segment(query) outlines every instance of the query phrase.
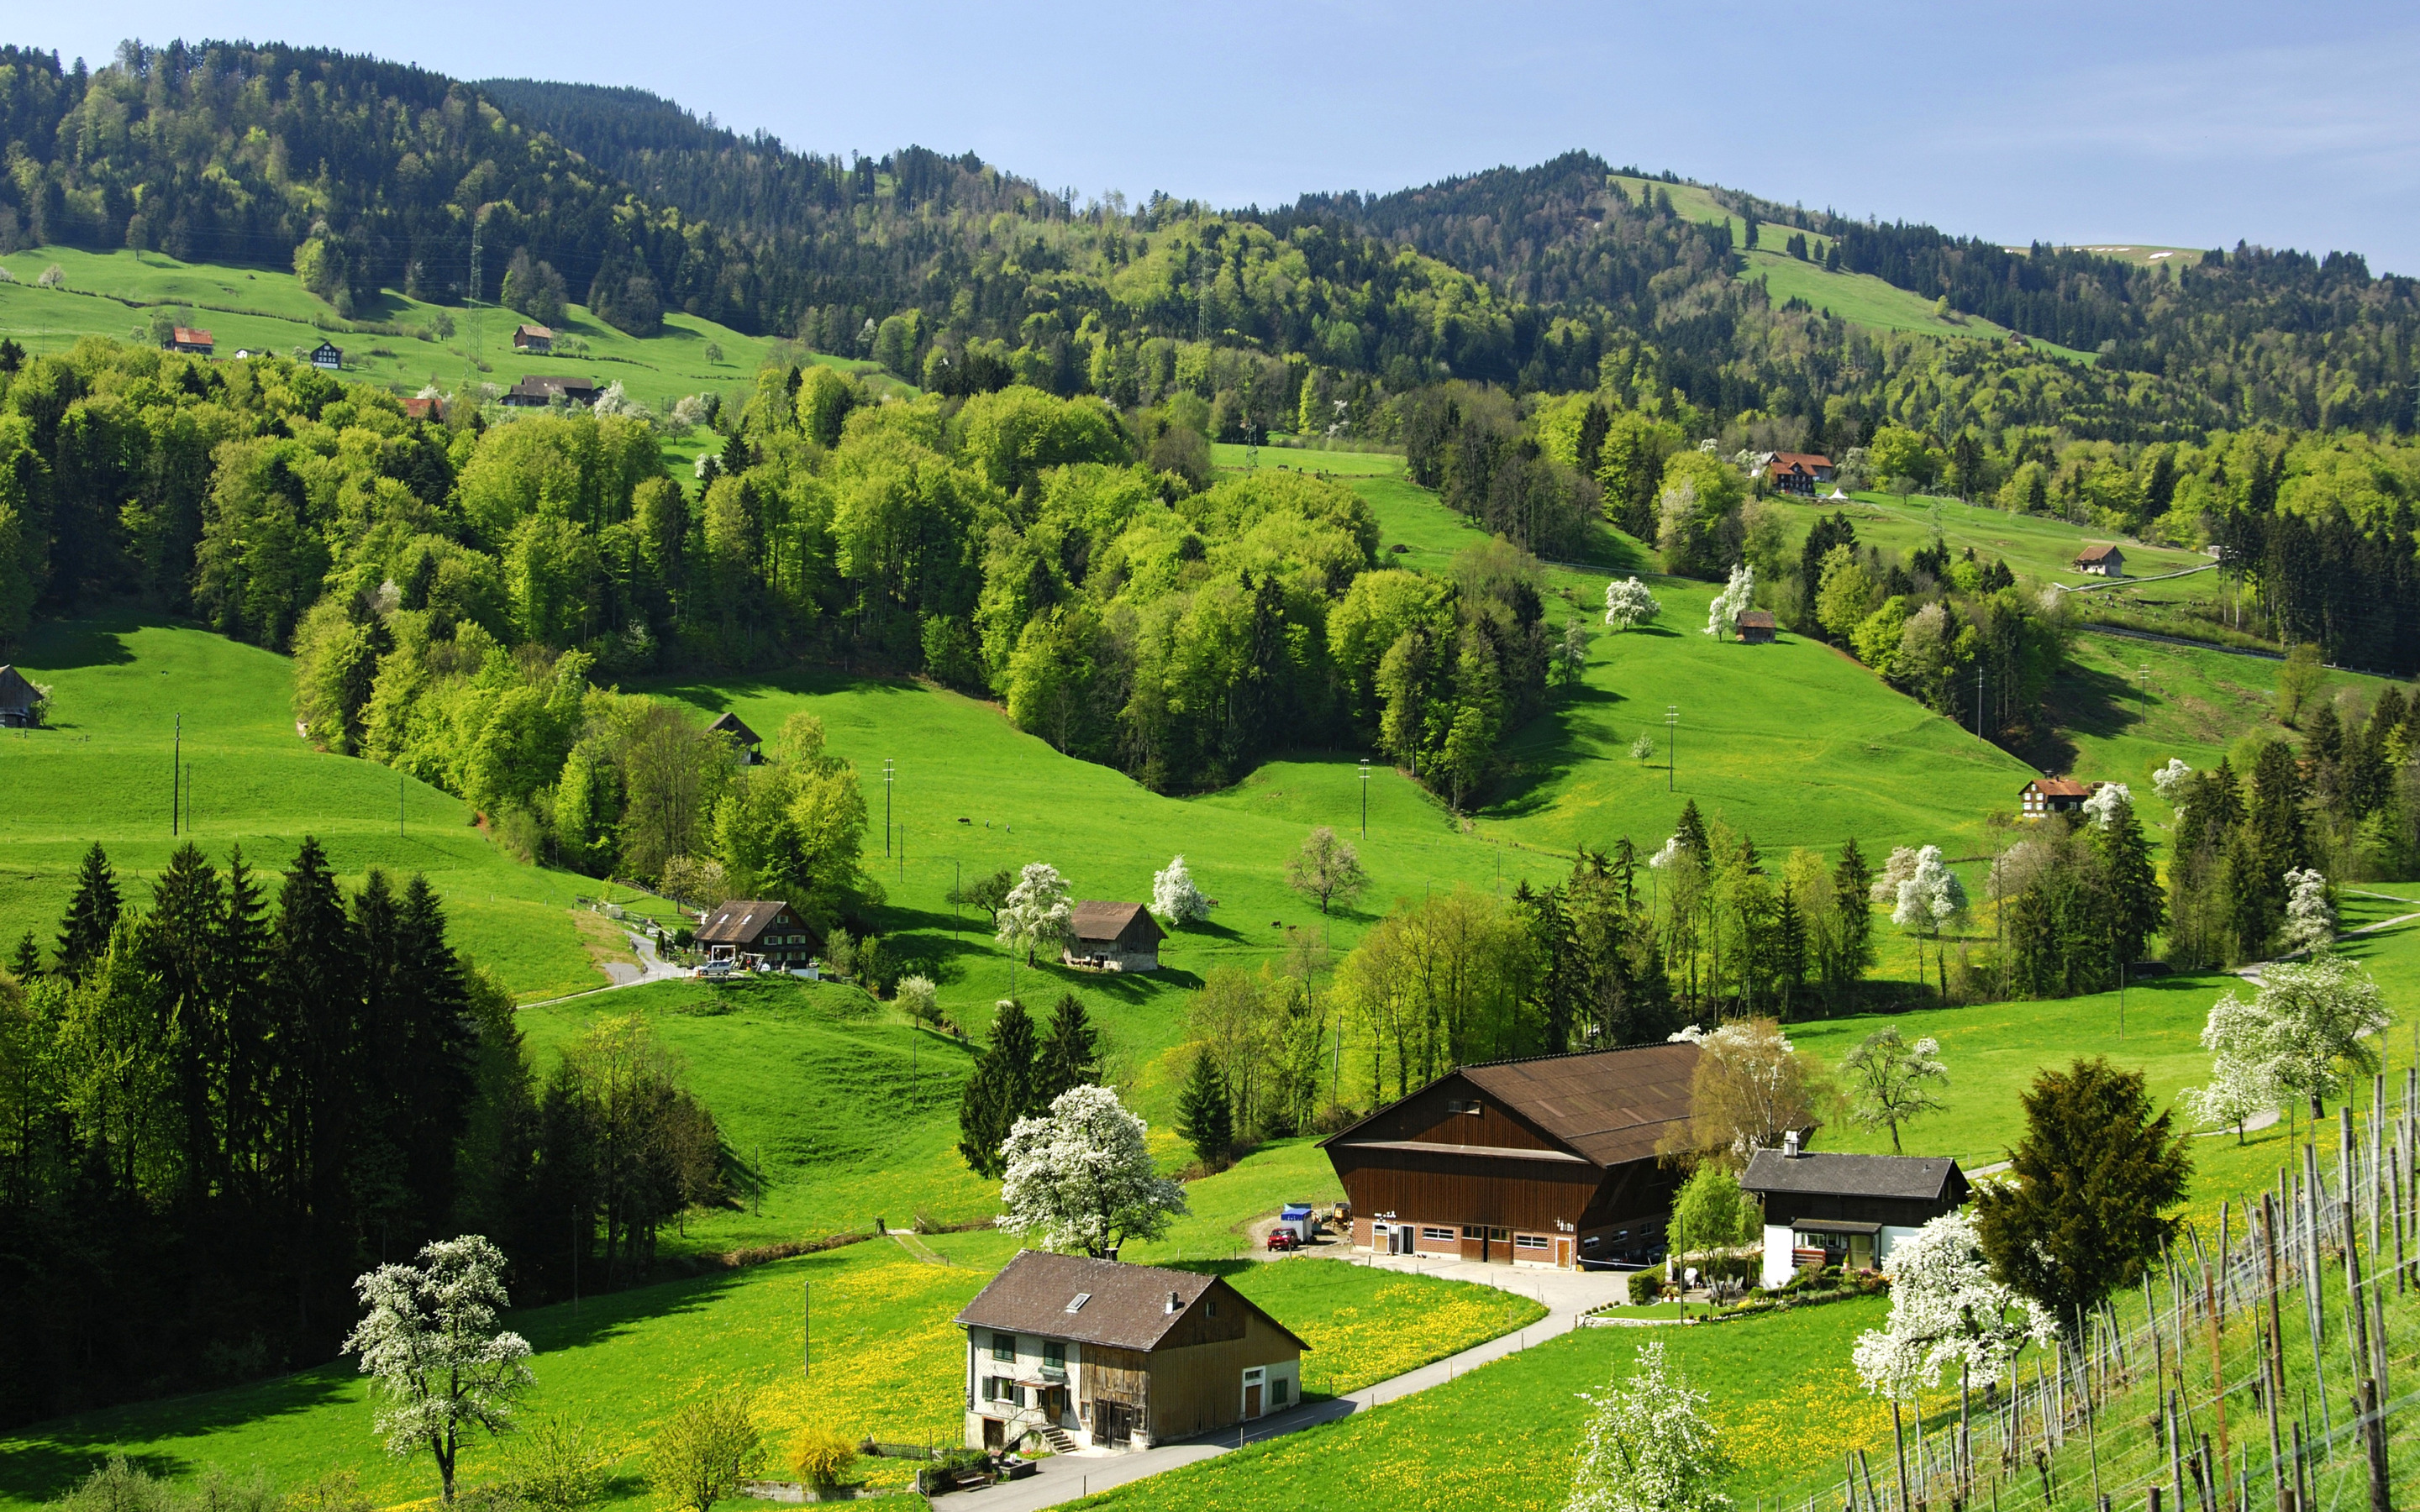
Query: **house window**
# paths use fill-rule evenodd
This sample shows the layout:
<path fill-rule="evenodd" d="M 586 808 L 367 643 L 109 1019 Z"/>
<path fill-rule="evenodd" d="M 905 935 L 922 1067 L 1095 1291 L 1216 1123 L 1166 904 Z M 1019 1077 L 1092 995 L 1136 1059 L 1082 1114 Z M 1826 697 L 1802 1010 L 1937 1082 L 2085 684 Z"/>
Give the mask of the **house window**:
<path fill-rule="evenodd" d="M 1288 1403 L 1290 1383 L 1287 1378 L 1280 1376 L 1271 1380 L 1269 1383 L 1269 1399 L 1272 1406 L 1282 1407 Z"/>
<path fill-rule="evenodd" d="M 1064 1343 L 1057 1341 L 1046 1341 L 1042 1348 L 1043 1366 L 1045 1370 L 1063 1372 L 1066 1365 L 1066 1349 Z"/>
<path fill-rule="evenodd" d="M 995 1333 L 992 1336 L 992 1358 L 995 1362 L 1013 1363 L 1016 1356 L 1016 1336 L 1013 1334 Z"/>
<path fill-rule="evenodd" d="M 1545 1252 L 1550 1246 L 1550 1242 L 1547 1236 L 1525 1234 L 1515 1236 L 1514 1243 L 1516 1250 Z"/>
<path fill-rule="evenodd" d="M 985 1381 L 984 1399 L 987 1402 L 1002 1403 L 1012 1407 L 1023 1406 L 1021 1388 L 1011 1380 L 998 1377 L 985 1377 Z"/>
<path fill-rule="evenodd" d="M 1420 1231 L 1420 1238 L 1426 1242 L 1453 1242 L 1456 1237 L 1456 1230 L 1449 1227 L 1423 1227 Z"/>

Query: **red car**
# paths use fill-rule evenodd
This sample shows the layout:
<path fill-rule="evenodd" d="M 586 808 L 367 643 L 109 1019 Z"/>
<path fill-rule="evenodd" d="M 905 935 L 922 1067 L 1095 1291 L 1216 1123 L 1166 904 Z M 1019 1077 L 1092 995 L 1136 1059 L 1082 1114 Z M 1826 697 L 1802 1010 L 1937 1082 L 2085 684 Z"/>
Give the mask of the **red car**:
<path fill-rule="evenodd" d="M 1270 1251 L 1280 1252 L 1296 1250 L 1300 1247 L 1301 1241 L 1295 1232 L 1289 1228 L 1277 1228 L 1266 1237 L 1265 1247 Z"/>

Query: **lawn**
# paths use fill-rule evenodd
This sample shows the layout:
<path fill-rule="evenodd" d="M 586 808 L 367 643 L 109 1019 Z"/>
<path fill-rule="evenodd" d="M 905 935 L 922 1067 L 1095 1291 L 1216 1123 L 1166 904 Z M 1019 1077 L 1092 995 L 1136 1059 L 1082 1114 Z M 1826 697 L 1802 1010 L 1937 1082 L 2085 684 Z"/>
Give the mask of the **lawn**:
<path fill-rule="evenodd" d="M 740 1271 L 520 1312 L 507 1319 L 536 1350 L 528 1412 L 584 1417 L 615 1458 L 607 1507 L 636 1510 L 650 1504 L 644 1482 L 646 1446 L 658 1427 L 685 1401 L 732 1386 L 754 1387 L 773 1474 L 784 1474 L 789 1447 L 807 1426 L 889 1441 L 954 1443 L 961 1427 L 963 1335 L 949 1321 L 1016 1249 L 1008 1237 L 984 1232 L 927 1238 L 944 1264 L 923 1262 L 891 1241 L 874 1241 Z M 121 1452 L 154 1473 L 190 1476 L 213 1464 L 241 1474 L 256 1467 L 287 1489 L 337 1471 L 354 1473 L 376 1505 L 392 1505 L 429 1497 L 435 1479 L 426 1456 L 397 1461 L 372 1438 L 365 1385 L 348 1362 L 339 1364 L 232 1390 L 58 1419 L 0 1439 L 0 1506 L 28 1507 L 53 1496 L 105 1455 Z M 1304 1259 L 1236 1268 L 1231 1281 L 1311 1343 L 1307 1377 L 1318 1390 L 1350 1390 L 1526 1324 L 1542 1311 L 1522 1297 L 1467 1284 Z M 495 1478 L 505 1451 L 475 1439 L 462 1458 L 466 1485 Z M 909 1467 L 900 1461 L 872 1461 L 876 1482 L 903 1481 Z M 801 1312 L 811 1320 L 812 1345 L 800 1370 Z"/>
<path fill-rule="evenodd" d="M 148 905 L 147 879 L 188 837 L 222 864 L 239 843 L 252 866 L 269 873 L 287 866 L 303 835 L 317 835 L 347 884 L 357 886 L 370 868 L 427 875 L 444 896 L 453 942 L 526 997 L 598 986 L 602 982 L 569 913 L 577 896 L 599 890 L 595 881 L 519 864 L 471 825 L 471 810 L 452 796 L 377 764 L 316 751 L 294 732 L 290 661 L 281 656 L 157 617 L 132 616 L 41 624 L 20 643 L 17 665 L 33 680 L 54 686 L 54 727 L 0 733 L 0 944 L 10 946 L 28 929 L 49 947 L 85 851 L 97 840 L 106 848 L 129 900 Z M 171 838 L 171 774 L 179 716 L 192 809 L 180 837 Z"/>
<path fill-rule="evenodd" d="M 218 360 L 231 359 L 239 349 L 287 353 L 329 340 L 345 350 L 345 376 L 411 393 L 431 382 L 449 393 L 467 381 L 508 386 L 530 374 L 578 374 L 605 385 L 619 380 L 632 398 L 660 406 L 686 393 L 721 390 L 729 401 L 742 399 L 774 343 L 678 312 L 666 314 L 662 334 L 644 339 L 624 334 L 573 304 L 556 332 L 584 345 L 585 353 L 536 356 L 514 351 L 511 333 L 524 317 L 497 306 L 445 308 L 456 332 L 441 339 L 429 329 L 440 308 L 389 290 L 355 316 L 360 322 L 427 330 L 426 335 L 346 332 L 348 323 L 287 270 L 175 261 L 159 255 L 46 247 L 0 257 L 15 282 L 0 285 L 0 332 L 37 351 L 62 350 L 88 334 L 147 342 L 151 305 L 168 304 L 213 333 Z M 55 263 L 65 275 L 62 289 L 35 287 L 37 275 Z M 838 358 L 815 358 L 847 371 L 876 371 L 874 364 Z M 876 379 L 884 388 L 905 388 L 886 376 Z M 721 353 L 709 362 L 709 343 Z"/>
<path fill-rule="evenodd" d="M 1257 448 L 1259 469 L 1286 470 L 1342 477 L 1404 477 L 1406 462 L 1401 453 L 1369 452 L 1327 448 L 1317 442 L 1294 442 L 1290 437 L 1284 444 L 1274 442 Z M 1248 448 L 1240 444 L 1220 442 L 1211 445 L 1214 465 L 1221 471 L 1247 471 Z"/>

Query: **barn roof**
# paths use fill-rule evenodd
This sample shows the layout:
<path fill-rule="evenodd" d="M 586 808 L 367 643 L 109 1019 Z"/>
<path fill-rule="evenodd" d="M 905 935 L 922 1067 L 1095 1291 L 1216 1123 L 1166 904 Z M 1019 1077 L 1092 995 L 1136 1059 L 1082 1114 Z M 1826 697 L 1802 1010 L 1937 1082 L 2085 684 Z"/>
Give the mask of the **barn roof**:
<path fill-rule="evenodd" d="M 178 327 L 173 327 L 172 343 L 178 345 L 214 346 L 212 334 L 208 329 Z"/>
<path fill-rule="evenodd" d="M 1139 922 L 1152 942 L 1165 938 L 1165 933 L 1143 905 L 1130 903 L 1101 901 L 1082 901 L 1076 903 L 1071 918 L 1072 935 L 1078 941 L 1113 941 L 1125 938 Z"/>
<path fill-rule="evenodd" d="M 788 905 L 782 900 L 731 900 L 719 905 L 696 932 L 696 938 L 703 942 L 720 944 L 743 944 L 754 941 Z"/>
<path fill-rule="evenodd" d="M 532 323 L 524 323 L 517 326 L 515 335 L 521 338 L 535 337 L 551 340 L 553 334 L 551 329 L 541 324 Z"/>
<path fill-rule="evenodd" d="M 2064 778 L 2038 778 L 2026 785 L 2028 789 L 2049 797 L 2090 797 L 2101 784 Z"/>
<path fill-rule="evenodd" d="M 1247 1307 L 1306 1350 L 1310 1346 L 1231 1287 L 1202 1273 L 1024 1249 L 953 1319 L 956 1324 L 1073 1340 L 1081 1343 L 1142 1351 L 1154 1350 L 1205 1293 L 1218 1287 L 1220 1301 Z"/>
<path fill-rule="evenodd" d="M 2122 552 L 2117 545 L 2103 544 L 2086 548 L 2073 559 L 2078 563 L 2087 563 L 2122 558 Z"/>
<path fill-rule="evenodd" d="M 1477 1088 L 1507 1111 L 1587 1161 L 1605 1168 L 1653 1157 L 1668 1131 L 1688 1119 L 1699 1046 L 1683 1041 L 1632 1048 L 1532 1057 L 1463 1067 L 1439 1080 L 1457 1078 Z M 1321 1144 L 1383 1147 L 1387 1142 L 1354 1138 L 1357 1132 L 1374 1123 L 1408 1097 L 1381 1108 Z M 1467 1154 L 1537 1159 L 1544 1152 L 1473 1146 Z M 1435 1082 L 1410 1095 L 1419 1097 Z"/>
<path fill-rule="evenodd" d="M 1770 610 L 1751 609 L 1740 612 L 1735 621 L 1737 628 L 1754 628 L 1774 629 L 1776 625 L 1776 617 Z"/>
<path fill-rule="evenodd" d="M 29 708 L 39 696 L 33 685 L 10 665 L 0 664 L 0 707 L 16 708 Z"/>
<path fill-rule="evenodd" d="M 732 735 L 744 746 L 753 747 L 761 744 L 761 738 L 734 714 L 725 712 L 707 726 L 707 733 Z"/>
<path fill-rule="evenodd" d="M 1776 1149 L 1756 1150 L 1739 1182 L 1744 1191 L 1807 1196 L 1840 1196 L 1962 1202 L 1969 1187 L 1955 1161 L 1946 1157 L 1911 1157 L 1836 1153 L 1802 1153 L 1792 1158 Z"/>
<path fill-rule="evenodd" d="M 1773 455 L 1769 468 L 1773 470 L 1784 470 L 1794 469 L 1808 471 L 1833 467 L 1831 460 L 1828 456 L 1816 454 L 1799 454 L 1785 452 L 1777 452 Z"/>

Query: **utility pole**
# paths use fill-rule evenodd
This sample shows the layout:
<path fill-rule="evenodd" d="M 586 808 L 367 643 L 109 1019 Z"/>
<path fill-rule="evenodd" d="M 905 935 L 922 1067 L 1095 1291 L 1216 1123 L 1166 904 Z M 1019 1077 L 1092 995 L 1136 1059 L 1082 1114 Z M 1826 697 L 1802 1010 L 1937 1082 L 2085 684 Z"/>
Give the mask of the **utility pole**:
<path fill-rule="evenodd" d="M 406 780 L 403 773 L 398 772 L 398 840 L 403 839 L 405 834 L 405 809 Z"/>
<path fill-rule="evenodd" d="M 1675 777 L 1677 762 L 1677 725 L 1679 717 L 1677 705 L 1668 705 L 1666 719 L 1668 727 L 1668 793 L 1675 791 Z"/>
<path fill-rule="evenodd" d="M 1975 733 L 1978 740 L 1983 739 L 1984 700 L 1984 669 L 1979 659 L 1976 671 L 1977 684 L 1976 722 Z"/>
<path fill-rule="evenodd" d="M 181 762 L 181 714 L 175 716 L 175 729 L 172 749 L 172 838 L 178 836 L 181 814 L 182 766 Z"/>
<path fill-rule="evenodd" d="M 1367 835 L 1368 805 L 1368 785 L 1370 775 L 1370 764 L 1367 759 L 1362 759 L 1359 763 L 1358 772 L 1361 796 L 1361 812 L 1360 836 L 1366 842 Z"/>
<path fill-rule="evenodd" d="M 2149 683 L 2151 673 L 2151 669 L 2147 663 L 2137 667 L 2138 678 L 2138 716 L 2147 725 L 2148 721 L 2148 702 Z"/>
<path fill-rule="evenodd" d="M 894 775 L 894 765 L 892 760 L 885 759 L 883 774 L 885 785 L 885 856 L 892 855 L 892 796 Z"/>

